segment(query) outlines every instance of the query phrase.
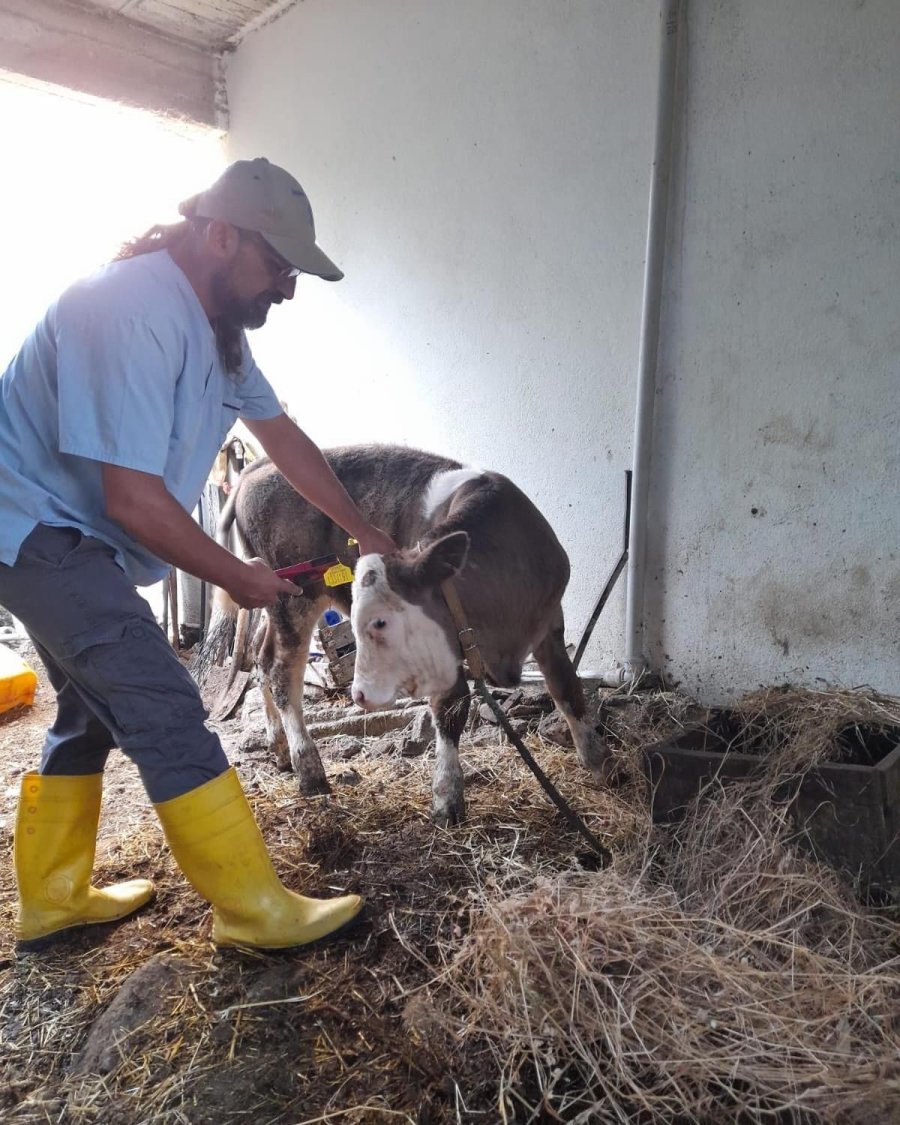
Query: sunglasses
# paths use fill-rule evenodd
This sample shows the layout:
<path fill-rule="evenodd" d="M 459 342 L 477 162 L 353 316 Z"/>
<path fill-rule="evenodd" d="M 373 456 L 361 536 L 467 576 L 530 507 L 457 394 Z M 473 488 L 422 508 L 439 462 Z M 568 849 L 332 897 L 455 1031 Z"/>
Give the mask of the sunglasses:
<path fill-rule="evenodd" d="M 243 231 L 242 233 L 256 244 L 261 253 L 265 264 L 275 281 L 283 281 L 297 278 L 303 271 L 287 262 L 283 257 L 274 250 L 261 234 L 254 231 Z"/>

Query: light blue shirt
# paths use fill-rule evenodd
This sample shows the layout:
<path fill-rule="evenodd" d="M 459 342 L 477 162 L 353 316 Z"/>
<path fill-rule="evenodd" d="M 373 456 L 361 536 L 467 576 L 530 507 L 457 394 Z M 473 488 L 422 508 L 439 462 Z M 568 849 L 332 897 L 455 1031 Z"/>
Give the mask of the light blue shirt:
<path fill-rule="evenodd" d="M 244 344 L 245 361 L 240 376 L 229 376 L 221 365 L 212 327 L 190 282 L 165 250 L 111 264 L 69 288 L 48 311 L 0 378 L 0 562 L 13 565 L 22 543 L 37 523 L 74 527 L 115 547 L 120 565 L 136 585 L 148 585 L 164 576 L 169 567 L 106 516 L 100 464 L 109 463 L 161 476 L 171 494 L 189 512 L 195 507 L 221 443 L 237 418 L 262 419 L 279 416 L 281 405 Z"/>

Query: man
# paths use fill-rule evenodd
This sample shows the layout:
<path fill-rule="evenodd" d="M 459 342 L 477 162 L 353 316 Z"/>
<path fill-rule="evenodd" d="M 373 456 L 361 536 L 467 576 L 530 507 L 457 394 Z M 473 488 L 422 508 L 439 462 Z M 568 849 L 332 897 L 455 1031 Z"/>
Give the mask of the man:
<path fill-rule="evenodd" d="M 299 592 L 258 560 L 242 561 L 208 538 L 190 516 L 224 436 L 239 416 L 294 487 L 360 542 L 361 552 L 391 552 L 391 537 L 366 522 L 313 443 L 286 415 L 252 358 L 243 329 L 264 324 L 270 306 L 292 298 L 300 272 L 335 281 L 344 276 L 316 244 L 312 212 L 302 187 L 285 171 L 261 158 L 232 164 L 211 188 L 180 205 L 184 222 L 154 229 L 122 250 L 118 260 L 62 293 L 0 378 L 0 602 L 25 624 L 57 695 L 57 717 L 45 740 L 39 772 L 23 777 L 15 834 L 15 864 L 19 897 L 18 937 L 22 947 L 76 926 L 117 920 L 142 906 L 154 893 L 149 881 L 137 880 L 99 890 L 90 886 L 105 760 L 116 744 L 135 762 L 183 874 L 214 907 L 214 941 L 269 950 L 305 944 L 335 931 L 356 915 L 363 903 L 355 894 L 321 901 L 291 893 L 278 881 L 241 786 L 216 736 L 207 729 L 200 696 L 135 587 L 158 581 L 172 565 L 225 589 L 238 604 L 252 609 Z"/>

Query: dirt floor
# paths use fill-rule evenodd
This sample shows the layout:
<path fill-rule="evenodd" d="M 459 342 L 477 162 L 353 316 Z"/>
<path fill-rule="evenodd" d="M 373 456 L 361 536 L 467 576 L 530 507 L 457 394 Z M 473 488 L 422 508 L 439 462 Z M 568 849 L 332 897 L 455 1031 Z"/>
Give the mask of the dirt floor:
<path fill-rule="evenodd" d="M 156 882 L 157 898 L 137 916 L 116 926 L 72 934 L 42 952 L 17 956 L 14 945 L 15 894 L 10 848 L 20 778 L 38 762 L 43 733 L 54 712 L 52 692 L 42 680 L 34 708 L 0 716 L 0 838 L 5 858 L 0 865 L 0 1119 L 11 1122 L 186 1123 L 275 1123 L 466 1122 L 821 1120 L 815 1116 L 741 1116 L 731 1107 L 690 1116 L 598 1107 L 595 1092 L 569 1090 L 561 1101 L 543 1094 L 540 1074 L 518 1065 L 511 1081 L 469 1014 L 453 1026 L 437 1018 L 422 998 L 447 969 L 479 918 L 485 894 L 506 894 L 514 873 L 543 881 L 584 876 L 596 867 L 585 844 L 566 827 L 508 744 L 491 727 L 475 724 L 464 739 L 468 823 L 446 831 L 429 819 L 431 755 L 405 756 L 391 735 L 325 742 L 322 753 L 334 794 L 306 800 L 265 750 L 257 712 L 215 725 L 247 791 L 281 877 L 290 887 L 317 896 L 359 891 L 367 904 L 360 924 L 343 937 L 309 950 L 269 956 L 217 950 L 210 942 L 210 912 L 175 868 L 134 768 L 115 751 L 107 770 L 95 882 L 143 875 Z M 663 736 L 683 722 L 692 704 L 661 693 L 653 697 L 607 700 L 606 723 L 626 766 L 618 792 L 601 791 L 578 766 L 572 750 L 538 735 L 528 739 L 541 765 L 615 854 L 652 833 L 645 783 L 635 764 L 638 745 Z M 627 711 L 638 720 L 633 738 L 618 717 Z"/>
<path fill-rule="evenodd" d="M 554 811 L 513 753 L 489 728 L 490 749 L 467 772 L 468 827 L 447 832 L 434 827 L 429 818 L 430 760 L 399 756 L 389 737 L 359 739 L 362 752 L 348 761 L 322 750 L 334 792 L 330 798 L 301 798 L 292 777 L 278 771 L 265 747 L 258 715 L 256 725 L 232 721 L 213 724 L 241 777 L 282 879 L 293 888 L 319 897 L 355 890 L 367 899 L 362 921 L 349 935 L 310 951 L 269 956 L 217 951 L 210 941 L 210 909 L 182 881 L 136 773 L 125 757 L 114 751 L 107 768 L 96 867 L 98 884 L 140 875 L 156 883 L 157 899 L 134 919 L 113 927 L 71 934 L 46 951 L 17 957 L 14 948 L 14 883 L 10 859 L 0 869 L 0 1113 L 3 1121 L 204 1122 L 396 1121 L 454 1121 L 469 1098 L 482 1103 L 481 1084 L 489 1091 L 495 1076 L 472 1074 L 464 1088 L 403 1021 L 411 995 L 434 974 L 436 943 L 457 941 L 467 923 L 470 889 L 513 852 L 524 863 L 537 852 L 552 866 L 571 867 L 585 848 L 562 829 Z M 73 1076 L 93 1023 L 134 971 L 159 955 L 174 956 L 190 982 L 175 989 L 176 1019 L 164 999 L 155 1017 L 114 1048 L 115 1074 L 98 1079 Z M 0 808 L 0 833 L 9 858 L 20 777 L 38 763 L 44 731 L 55 713 L 52 691 L 42 677 L 34 707 L 0 716 L 0 762 L 4 786 Z M 574 751 L 548 747 L 550 773 L 575 776 Z M 483 1107 L 465 1119 L 495 1121 L 495 1110 Z M 517 823 L 524 807 L 537 816 L 532 824 Z M 509 787 L 509 800 L 498 806 L 494 790 Z M 334 753 L 348 753 L 339 739 Z"/>

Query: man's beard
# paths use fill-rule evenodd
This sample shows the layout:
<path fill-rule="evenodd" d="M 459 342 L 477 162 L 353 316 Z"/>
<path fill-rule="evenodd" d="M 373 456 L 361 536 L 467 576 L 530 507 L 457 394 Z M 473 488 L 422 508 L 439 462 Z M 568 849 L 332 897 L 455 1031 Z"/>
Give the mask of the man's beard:
<path fill-rule="evenodd" d="M 273 289 L 265 291 L 253 298 L 243 299 L 236 296 L 228 272 L 221 272 L 212 276 L 212 295 L 220 310 L 219 319 L 238 329 L 253 329 L 261 327 L 265 324 L 271 304 L 280 304 L 284 298 L 280 291 Z"/>
<path fill-rule="evenodd" d="M 265 291 L 252 299 L 241 299 L 236 296 L 227 273 L 223 272 L 212 276 L 212 292 L 218 306 L 222 310 L 215 320 L 215 333 L 218 353 L 225 369 L 231 375 L 240 376 L 243 356 L 243 329 L 260 327 L 266 322 L 268 311 L 272 304 L 280 304 L 284 298 L 278 290 Z"/>

